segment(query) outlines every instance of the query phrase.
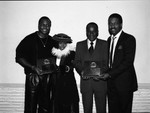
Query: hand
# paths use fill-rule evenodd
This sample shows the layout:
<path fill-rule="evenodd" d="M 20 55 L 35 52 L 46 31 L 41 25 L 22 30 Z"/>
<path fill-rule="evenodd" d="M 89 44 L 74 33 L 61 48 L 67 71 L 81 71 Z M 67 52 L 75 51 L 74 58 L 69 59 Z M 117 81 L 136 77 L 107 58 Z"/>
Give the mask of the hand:
<path fill-rule="evenodd" d="M 86 80 L 90 79 L 90 77 L 82 75 L 84 74 L 84 71 L 82 71 L 81 74 L 82 79 Z"/>
<path fill-rule="evenodd" d="M 103 76 L 96 76 L 92 78 L 94 79 L 92 80 L 100 81 L 98 80 L 103 80 Z"/>
<path fill-rule="evenodd" d="M 32 70 L 36 72 L 38 75 L 42 75 L 42 69 L 41 71 L 38 67 L 32 66 Z"/>
<path fill-rule="evenodd" d="M 104 73 L 102 77 L 103 80 L 107 80 L 108 79 L 112 77 L 107 73 Z"/>

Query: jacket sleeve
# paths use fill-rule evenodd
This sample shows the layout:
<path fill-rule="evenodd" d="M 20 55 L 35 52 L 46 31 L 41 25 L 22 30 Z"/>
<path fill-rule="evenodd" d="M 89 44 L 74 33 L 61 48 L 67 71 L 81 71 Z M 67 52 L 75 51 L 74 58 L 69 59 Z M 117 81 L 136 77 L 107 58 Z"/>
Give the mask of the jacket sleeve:
<path fill-rule="evenodd" d="M 78 74 L 81 75 L 82 69 L 81 54 L 82 56 L 80 49 L 80 45 L 82 45 L 78 42 L 76 45 L 76 51 L 74 63 L 75 68 Z"/>

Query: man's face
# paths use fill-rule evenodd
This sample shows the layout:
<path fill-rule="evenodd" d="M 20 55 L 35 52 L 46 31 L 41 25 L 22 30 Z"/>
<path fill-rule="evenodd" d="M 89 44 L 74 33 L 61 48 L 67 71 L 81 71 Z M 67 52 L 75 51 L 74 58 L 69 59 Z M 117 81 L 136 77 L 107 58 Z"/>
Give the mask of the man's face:
<path fill-rule="evenodd" d="M 48 21 L 50 20 L 44 19 L 40 21 L 39 24 L 38 29 L 39 27 L 39 32 L 45 35 L 48 35 L 50 31 L 51 23 Z"/>
<path fill-rule="evenodd" d="M 88 27 L 86 32 L 88 32 L 86 34 L 88 39 L 91 41 L 93 41 L 97 38 L 98 34 L 98 30 L 93 26 L 92 25 Z"/>
<path fill-rule="evenodd" d="M 110 34 L 115 36 L 119 31 L 120 33 L 121 28 L 122 30 L 122 25 L 117 18 L 110 18 L 109 23 L 108 21 L 108 26 L 109 32 Z"/>

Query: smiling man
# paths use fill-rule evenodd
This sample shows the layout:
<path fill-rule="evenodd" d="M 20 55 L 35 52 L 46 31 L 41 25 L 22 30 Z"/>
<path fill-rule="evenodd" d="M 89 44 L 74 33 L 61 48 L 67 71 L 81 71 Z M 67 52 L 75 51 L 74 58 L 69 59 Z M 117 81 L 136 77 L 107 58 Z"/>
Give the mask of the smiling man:
<path fill-rule="evenodd" d="M 25 104 L 24 113 L 52 113 L 52 99 L 53 79 L 52 81 L 53 75 L 51 67 L 55 67 L 54 66 L 52 59 L 56 59 L 55 58 L 51 53 L 51 49 L 56 45 L 56 43 L 49 34 L 51 26 L 51 21 L 48 17 L 44 16 L 40 18 L 38 24 L 38 31 L 36 31 L 25 37 L 19 44 L 16 49 L 16 62 L 20 64 L 24 69 L 25 75 L 26 73 L 25 92 Z M 51 64 L 53 65 L 48 65 Z"/>
<path fill-rule="evenodd" d="M 108 19 L 108 28 L 110 35 L 109 39 L 108 37 L 109 51 L 109 69 L 108 73 L 104 74 L 104 79 L 108 79 L 108 103 L 109 113 L 131 113 L 132 111 L 133 92 L 137 90 L 137 79 L 134 66 L 134 62 L 136 46 L 136 41 L 134 37 L 134 36 L 131 35 L 126 33 L 122 30 L 123 22 L 122 18 L 120 14 L 114 13 L 115 14 L 111 14 Z"/>
<path fill-rule="evenodd" d="M 97 113 L 106 113 L 106 98 L 107 86 L 107 82 L 103 80 L 101 80 L 100 73 L 100 68 L 103 69 L 107 69 L 107 42 L 103 40 L 97 38 L 99 33 L 97 24 L 93 22 L 91 22 L 87 24 L 86 29 L 86 33 L 87 39 L 79 42 L 77 42 L 76 49 L 75 62 L 75 66 L 76 70 L 80 76 L 81 77 L 80 86 L 81 91 L 82 95 L 82 99 L 84 111 L 84 113 L 92 113 L 93 103 L 93 97 L 95 98 L 95 102 L 96 108 Z"/>

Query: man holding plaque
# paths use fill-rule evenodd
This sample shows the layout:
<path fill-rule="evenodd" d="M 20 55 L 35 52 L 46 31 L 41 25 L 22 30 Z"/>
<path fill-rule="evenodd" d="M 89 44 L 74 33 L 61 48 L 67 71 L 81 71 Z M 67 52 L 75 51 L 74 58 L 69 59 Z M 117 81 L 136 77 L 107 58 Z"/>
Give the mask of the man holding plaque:
<path fill-rule="evenodd" d="M 103 40 L 97 38 L 98 36 L 98 26 L 96 23 L 92 22 L 90 22 L 86 27 L 86 33 L 87 39 L 79 42 L 77 42 L 76 49 L 75 62 L 75 66 L 76 70 L 81 77 L 80 86 L 81 91 L 82 95 L 82 99 L 84 111 L 84 113 L 92 113 L 93 103 L 93 97 L 95 97 L 95 101 L 96 109 L 97 113 L 106 113 L 106 98 L 107 86 L 107 82 L 103 80 L 101 80 L 101 76 L 107 69 L 107 62 L 108 57 L 107 52 L 107 42 Z"/>
<path fill-rule="evenodd" d="M 109 113 L 132 113 L 133 94 L 138 88 L 137 79 L 135 70 L 134 65 L 135 54 L 136 48 L 136 41 L 135 37 L 127 33 L 126 33 L 122 30 L 123 24 L 123 20 L 120 14 L 116 13 L 114 13 L 110 15 L 108 19 L 108 30 L 110 34 L 109 39 L 108 37 L 109 51 L 109 70 L 103 77 L 104 79 L 108 79 L 108 107 Z"/>
<path fill-rule="evenodd" d="M 49 36 L 50 29 L 51 25 L 51 21 L 48 17 L 44 16 L 39 19 L 38 27 L 38 31 L 35 32 L 25 37 L 19 44 L 16 49 L 16 62 L 20 64 L 20 65 L 24 67 L 25 75 L 26 73 L 25 92 L 25 106 L 24 113 L 52 113 L 52 93 L 53 73 L 55 69 L 54 61 L 55 57 L 51 54 L 51 49 L 56 45 L 56 41 L 53 40 L 51 36 Z"/>

